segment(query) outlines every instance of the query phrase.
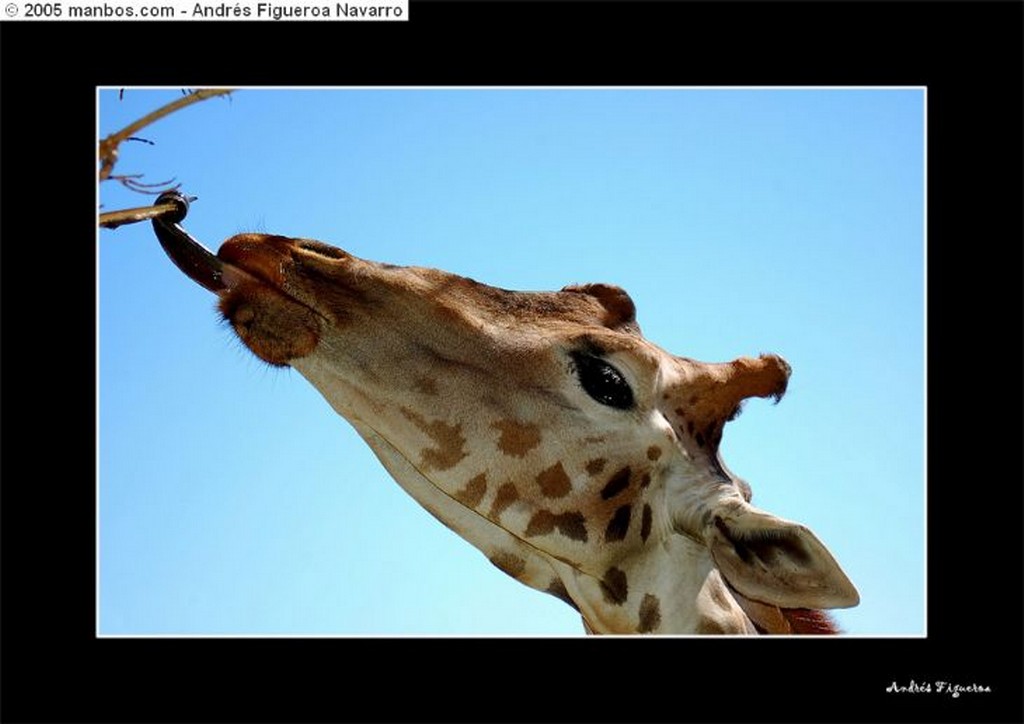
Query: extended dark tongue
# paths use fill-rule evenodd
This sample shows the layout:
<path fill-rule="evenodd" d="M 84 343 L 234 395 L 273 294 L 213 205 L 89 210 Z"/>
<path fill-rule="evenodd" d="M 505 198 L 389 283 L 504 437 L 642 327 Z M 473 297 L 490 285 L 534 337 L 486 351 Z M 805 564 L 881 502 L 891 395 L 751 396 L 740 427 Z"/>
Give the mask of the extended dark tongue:
<path fill-rule="evenodd" d="M 153 218 L 154 231 L 163 249 L 176 266 L 191 279 L 210 291 L 217 293 L 226 290 L 227 286 L 223 277 L 225 265 L 217 256 L 203 246 L 186 232 L 179 224 L 187 215 L 189 207 L 189 199 L 175 190 L 162 193 L 156 200 L 156 205 L 173 204 L 178 208 L 175 213 Z"/>

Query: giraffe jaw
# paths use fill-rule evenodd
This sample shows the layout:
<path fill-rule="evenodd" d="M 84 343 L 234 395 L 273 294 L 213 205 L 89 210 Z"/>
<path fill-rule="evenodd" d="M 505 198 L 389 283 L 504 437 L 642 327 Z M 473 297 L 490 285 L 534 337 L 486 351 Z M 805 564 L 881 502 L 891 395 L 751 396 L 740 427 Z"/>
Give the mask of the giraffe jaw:
<path fill-rule="evenodd" d="M 475 547 L 493 563 L 524 585 L 549 593 L 552 582 L 561 577 L 554 561 L 542 551 L 448 494 L 383 435 L 369 425 L 356 418 L 346 418 L 371 449 L 393 480 L 437 520 Z M 499 565 L 499 557 L 514 552 L 523 562 L 522 567 L 514 573 Z M 296 367 L 302 374 L 303 363 L 299 362 Z"/>

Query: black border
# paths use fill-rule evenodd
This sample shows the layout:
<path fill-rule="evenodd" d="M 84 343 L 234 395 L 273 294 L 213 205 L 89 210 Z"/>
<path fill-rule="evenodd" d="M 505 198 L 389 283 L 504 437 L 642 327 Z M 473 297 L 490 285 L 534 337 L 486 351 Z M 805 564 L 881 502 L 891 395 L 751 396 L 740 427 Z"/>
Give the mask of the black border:
<path fill-rule="evenodd" d="M 2 606 L 0 715 L 5 722 L 288 721 L 1022 721 L 1021 464 L 1021 324 L 1023 7 L 1019 2 L 434 3 L 414 0 L 409 23 L 0 24 L 0 160 L 0 329 L 2 333 Z M 839 641 L 625 640 L 96 640 L 94 586 L 94 90 L 95 84 L 231 85 L 236 84 L 908 85 L 929 87 L 929 638 Z M 887 694 L 888 684 L 940 680 L 989 685 L 991 694 Z"/>

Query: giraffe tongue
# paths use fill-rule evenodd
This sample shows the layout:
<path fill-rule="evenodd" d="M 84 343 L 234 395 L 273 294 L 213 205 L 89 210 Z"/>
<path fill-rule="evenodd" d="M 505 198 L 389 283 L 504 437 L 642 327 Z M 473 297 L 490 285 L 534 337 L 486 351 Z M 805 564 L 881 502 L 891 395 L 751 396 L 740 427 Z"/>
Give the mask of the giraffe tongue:
<path fill-rule="evenodd" d="M 246 281 L 256 281 L 252 275 L 232 264 L 223 261 L 195 239 L 178 224 L 157 218 L 153 220 L 154 231 L 164 251 L 175 265 L 192 280 L 212 292 L 222 294 Z"/>
<path fill-rule="evenodd" d="M 174 210 L 153 218 L 152 222 L 155 234 L 165 252 L 174 264 L 191 279 L 210 291 L 219 292 L 225 288 L 222 278 L 223 266 L 219 259 L 183 229 L 180 224 L 188 212 L 190 203 L 194 198 L 187 197 L 175 190 L 161 194 L 157 199 L 157 205 L 171 206 Z"/>

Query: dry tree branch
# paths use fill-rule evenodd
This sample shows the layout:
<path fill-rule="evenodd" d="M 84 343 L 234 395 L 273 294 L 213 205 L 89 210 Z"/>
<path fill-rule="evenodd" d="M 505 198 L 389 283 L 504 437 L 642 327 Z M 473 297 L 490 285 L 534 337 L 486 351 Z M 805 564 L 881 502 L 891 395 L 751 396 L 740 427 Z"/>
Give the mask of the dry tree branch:
<path fill-rule="evenodd" d="M 119 144 L 130 137 L 139 130 L 170 114 L 187 106 L 207 99 L 232 93 L 234 89 L 201 89 L 165 105 L 128 125 L 124 128 L 104 138 L 99 145 L 99 159 L 102 165 L 99 174 L 99 180 L 104 181 L 109 177 L 117 160 Z"/>
<path fill-rule="evenodd" d="M 101 165 L 99 172 L 99 181 L 116 180 L 129 189 L 143 193 L 157 193 L 151 189 L 169 184 L 175 179 L 161 183 L 149 184 L 140 182 L 141 174 L 112 176 L 113 169 L 118 159 L 118 146 L 125 141 L 141 141 L 152 145 L 152 141 L 136 137 L 134 133 L 158 120 L 187 106 L 214 97 L 230 95 L 235 89 L 214 88 L 187 92 L 183 90 L 184 96 L 159 108 L 100 141 L 98 154 Z M 114 229 L 123 224 L 140 222 L 176 211 L 177 207 L 172 203 L 135 208 L 103 213 L 99 217 L 99 226 Z"/>
<path fill-rule="evenodd" d="M 180 187 L 180 183 L 171 186 L 175 181 L 174 177 L 165 181 L 153 183 L 144 183 L 139 180 L 144 176 L 141 174 L 134 174 L 132 175 L 114 175 L 109 177 L 109 180 L 115 180 L 121 183 L 124 187 L 142 194 L 146 194 L 157 195 L 165 190 L 174 190 Z"/>
<path fill-rule="evenodd" d="M 99 226 L 112 229 L 124 224 L 135 223 L 156 218 L 166 214 L 180 210 L 176 204 L 167 203 L 158 205 L 134 208 L 100 214 Z"/>

